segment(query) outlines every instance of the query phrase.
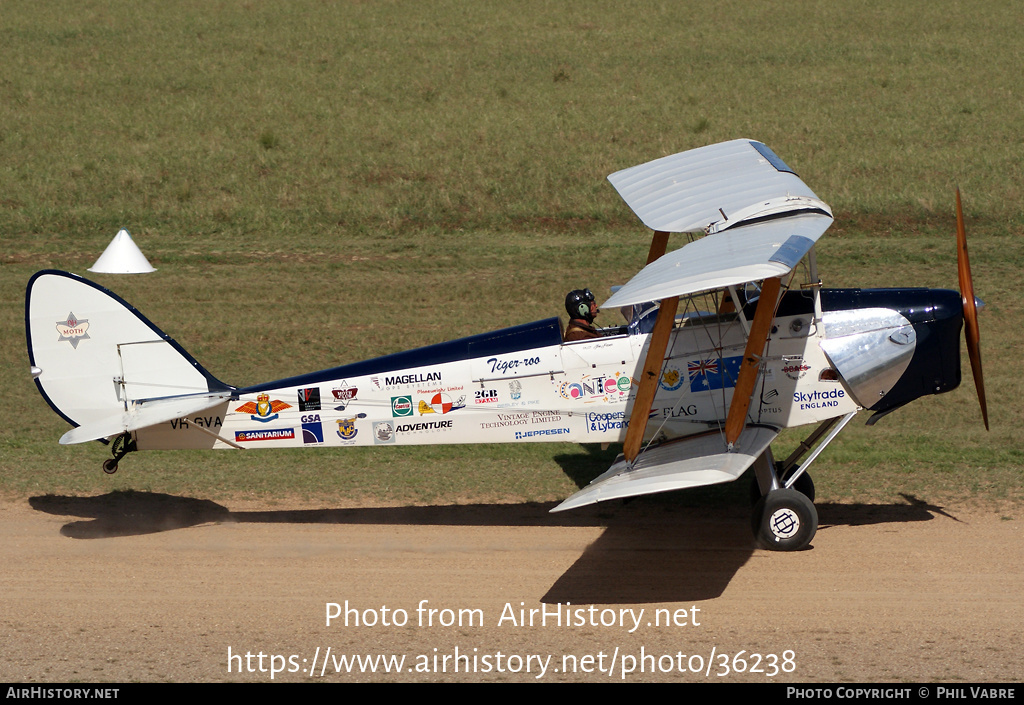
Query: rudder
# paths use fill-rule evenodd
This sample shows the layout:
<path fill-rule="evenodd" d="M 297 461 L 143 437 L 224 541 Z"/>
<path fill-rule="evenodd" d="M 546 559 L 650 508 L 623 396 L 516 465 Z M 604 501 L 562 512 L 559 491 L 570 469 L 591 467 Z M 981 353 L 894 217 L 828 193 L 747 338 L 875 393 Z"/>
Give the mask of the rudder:
<path fill-rule="evenodd" d="M 30 361 L 37 388 L 53 409 L 74 426 L 95 423 L 126 410 L 132 401 L 164 398 L 229 390 L 228 386 L 217 380 L 176 343 L 127 302 L 101 286 L 77 275 L 57 270 L 43 270 L 32 276 L 26 290 L 26 334 Z"/>

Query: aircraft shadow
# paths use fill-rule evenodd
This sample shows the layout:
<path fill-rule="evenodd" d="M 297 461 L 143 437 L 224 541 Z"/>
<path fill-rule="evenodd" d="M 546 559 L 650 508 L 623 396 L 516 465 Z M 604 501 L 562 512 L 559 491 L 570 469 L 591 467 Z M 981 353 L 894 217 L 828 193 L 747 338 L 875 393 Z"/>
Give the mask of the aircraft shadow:
<path fill-rule="evenodd" d="M 30 507 L 49 514 L 82 518 L 63 525 L 60 534 L 74 539 L 98 539 L 149 534 L 221 522 L 300 524 L 345 524 L 489 526 L 605 527 L 603 532 L 555 582 L 540 599 L 546 603 L 601 604 L 670 602 L 703 600 L 718 597 L 755 550 L 749 526 L 749 507 L 744 501 L 720 501 L 711 494 L 702 501 L 700 489 L 580 509 L 566 514 L 549 514 L 555 503 L 488 504 L 294 510 L 235 511 L 209 500 L 146 492 L 124 491 L 93 497 L 46 495 L 29 499 Z M 956 520 L 944 510 L 906 494 L 907 504 L 819 504 L 819 539 L 832 527 L 925 521 L 940 515 Z"/>

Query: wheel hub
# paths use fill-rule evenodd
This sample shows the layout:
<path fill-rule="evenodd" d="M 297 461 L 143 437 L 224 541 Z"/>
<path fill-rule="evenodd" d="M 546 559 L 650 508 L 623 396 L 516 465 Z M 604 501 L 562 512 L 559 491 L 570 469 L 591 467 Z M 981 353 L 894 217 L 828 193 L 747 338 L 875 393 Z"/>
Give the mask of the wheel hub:
<path fill-rule="evenodd" d="M 800 530 L 800 522 L 798 514 L 791 509 L 783 507 L 777 510 L 772 514 L 769 520 L 769 525 L 774 536 L 777 541 L 791 538 Z"/>

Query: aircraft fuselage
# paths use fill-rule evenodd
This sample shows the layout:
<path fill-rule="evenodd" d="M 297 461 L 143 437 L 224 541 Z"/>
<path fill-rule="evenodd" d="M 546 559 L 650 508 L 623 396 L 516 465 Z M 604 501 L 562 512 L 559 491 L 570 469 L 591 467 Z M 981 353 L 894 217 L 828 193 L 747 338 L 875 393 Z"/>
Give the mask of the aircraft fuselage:
<path fill-rule="evenodd" d="M 638 377 L 650 336 L 634 328 L 596 339 L 562 343 L 559 322 L 554 318 L 238 390 L 236 399 L 188 418 L 137 430 L 138 449 L 184 448 L 353 446 L 542 441 L 612 443 L 624 440 Z M 947 391 L 959 385 L 960 300 L 957 292 L 925 289 L 821 290 L 821 319 L 816 318 L 813 293 L 791 292 L 784 296 L 777 311 L 747 421 L 783 429 L 818 422 L 865 408 L 886 412 L 922 395 Z M 645 437 L 680 438 L 718 428 L 728 412 L 746 340 L 743 315 L 694 313 L 681 317 L 671 335 Z"/>

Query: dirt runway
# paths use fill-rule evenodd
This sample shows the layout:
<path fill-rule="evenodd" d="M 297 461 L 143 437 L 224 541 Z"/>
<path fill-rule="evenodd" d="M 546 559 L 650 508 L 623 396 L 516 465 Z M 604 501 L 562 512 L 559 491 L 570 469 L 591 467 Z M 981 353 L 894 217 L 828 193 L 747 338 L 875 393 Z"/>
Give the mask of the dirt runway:
<path fill-rule="evenodd" d="M 786 555 L 753 549 L 746 510 L 685 510 L 643 501 L 552 517 L 549 505 L 527 504 L 345 509 L 232 504 L 146 493 L 124 493 L 94 497 L 43 497 L 0 503 L 1 682 L 247 681 L 351 681 L 1020 682 L 1024 673 L 1024 569 L 1020 510 L 932 506 L 912 498 L 882 505 L 819 504 L 820 528 L 811 549 Z"/>

